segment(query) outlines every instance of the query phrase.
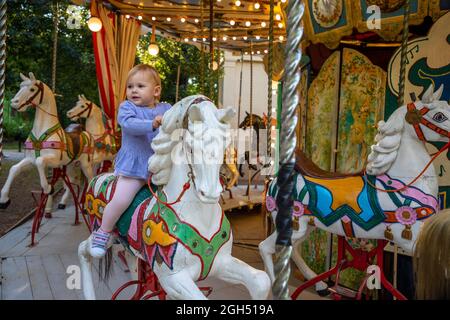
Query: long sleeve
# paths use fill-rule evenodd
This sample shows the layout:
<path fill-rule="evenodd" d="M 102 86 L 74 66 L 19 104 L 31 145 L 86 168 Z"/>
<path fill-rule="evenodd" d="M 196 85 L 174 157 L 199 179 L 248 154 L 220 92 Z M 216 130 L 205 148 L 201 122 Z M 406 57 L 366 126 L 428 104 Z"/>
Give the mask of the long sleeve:
<path fill-rule="evenodd" d="M 121 127 L 123 131 L 131 135 L 137 136 L 144 135 L 149 133 L 153 133 L 153 119 L 147 120 L 138 118 L 135 110 L 130 106 L 129 102 L 125 101 L 125 102 L 121 104 L 119 109 L 118 116 L 118 122 Z"/>

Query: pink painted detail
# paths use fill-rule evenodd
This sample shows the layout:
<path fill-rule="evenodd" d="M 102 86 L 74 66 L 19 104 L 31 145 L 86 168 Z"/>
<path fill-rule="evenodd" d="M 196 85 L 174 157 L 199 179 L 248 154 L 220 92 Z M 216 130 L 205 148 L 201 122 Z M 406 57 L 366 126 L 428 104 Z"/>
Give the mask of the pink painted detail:
<path fill-rule="evenodd" d="M 351 222 L 351 219 L 346 215 L 341 218 L 341 219 L 344 223 L 348 223 Z"/>
<path fill-rule="evenodd" d="M 269 210 L 271 212 L 275 210 L 276 208 L 276 202 L 274 198 L 270 196 L 267 196 L 266 199 L 266 204 L 267 210 Z"/>
<path fill-rule="evenodd" d="M 417 219 L 417 215 L 415 210 L 412 208 L 408 206 L 404 206 L 400 207 L 396 210 L 395 215 L 397 219 L 401 224 L 406 225 L 411 225 L 415 223 Z"/>
<path fill-rule="evenodd" d="M 297 217 L 299 217 L 303 215 L 304 213 L 304 206 L 301 202 L 297 201 L 294 201 L 293 206 L 293 215 Z"/>
<path fill-rule="evenodd" d="M 60 141 L 44 141 L 40 143 L 39 144 L 40 148 L 39 146 L 38 150 L 43 149 L 63 149 L 64 147 L 64 143 Z M 25 144 L 25 149 L 29 150 L 33 150 L 35 149 L 32 142 L 32 141 L 26 141 Z"/>
<path fill-rule="evenodd" d="M 138 230 L 137 232 L 138 226 L 138 222 L 139 210 L 141 205 L 137 206 L 133 214 L 130 226 L 129 228 L 128 235 L 130 237 L 135 241 L 139 240 L 138 239 Z"/>
<path fill-rule="evenodd" d="M 407 196 L 418 200 L 425 205 L 429 206 L 436 211 L 438 210 L 438 202 L 436 198 L 430 195 L 428 195 L 419 190 L 415 188 L 407 188 L 399 192 Z M 389 176 L 385 175 L 377 176 L 377 179 L 388 185 L 387 181 L 391 181 L 390 185 L 392 188 L 399 189 L 403 188 L 406 185 L 402 182 L 396 181 L 397 180 L 392 180 Z"/>

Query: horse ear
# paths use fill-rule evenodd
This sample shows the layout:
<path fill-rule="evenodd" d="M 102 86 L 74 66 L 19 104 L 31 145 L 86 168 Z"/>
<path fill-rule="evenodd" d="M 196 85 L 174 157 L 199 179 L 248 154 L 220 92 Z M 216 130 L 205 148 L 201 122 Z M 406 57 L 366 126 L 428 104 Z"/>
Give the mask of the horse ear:
<path fill-rule="evenodd" d="M 248 115 L 250 114 L 246 111 L 244 112 Z"/>
<path fill-rule="evenodd" d="M 36 79 L 33 73 L 31 72 L 29 72 L 29 78 L 33 81 L 37 80 Z"/>
<path fill-rule="evenodd" d="M 224 109 L 218 109 L 218 120 L 224 123 L 226 123 L 228 122 L 234 117 L 236 113 L 234 109 L 231 106 Z"/>
<path fill-rule="evenodd" d="M 433 94 L 433 98 L 435 98 L 432 100 L 436 101 L 440 100 L 441 96 L 442 96 L 443 90 L 444 88 L 442 83 L 441 85 L 437 91 Z"/>
<path fill-rule="evenodd" d="M 203 118 L 203 115 L 201 109 L 199 105 L 192 105 L 189 110 L 189 118 L 191 122 L 201 121 L 205 120 Z"/>
<path fill-rule="evenodd" d="M 88 100 L 87 99 L 83 93 L 81 96 L 84 100 Z"/>
<path fill-rule="evenodd" d="M 28 80 L 30 79 L 24 75 L 21 73 L 20 72 L 20 77 L 23 81 Z"/>
<path fill-rule="evenodd" d="M 430 84 L 430 85 L 423 95 L 421 100 L 422 100 L 423 103 L 431 103 L 433 100 L 433 93 L 434 91 L 433 84 Z"/>
<path fill-rule="evenodd" d="M 78 99 L 81 100 L 81 95 L 78 95 Z"/>

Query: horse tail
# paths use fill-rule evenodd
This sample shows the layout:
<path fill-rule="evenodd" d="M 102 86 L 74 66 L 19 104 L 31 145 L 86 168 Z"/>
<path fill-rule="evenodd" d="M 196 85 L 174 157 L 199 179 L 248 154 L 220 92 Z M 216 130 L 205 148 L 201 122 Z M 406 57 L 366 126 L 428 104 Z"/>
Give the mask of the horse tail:
<path fill-rule="evenodd" d="M 108 282 L 110 278 L 113 273 L 113 263 L 112 265 L 113 259 L 113 246 L 110 246 L 107 250 L 107 251 L 104 257 L 103 257 L 99 260 L 99 264 L 98 273 L 100 281 Z"/>

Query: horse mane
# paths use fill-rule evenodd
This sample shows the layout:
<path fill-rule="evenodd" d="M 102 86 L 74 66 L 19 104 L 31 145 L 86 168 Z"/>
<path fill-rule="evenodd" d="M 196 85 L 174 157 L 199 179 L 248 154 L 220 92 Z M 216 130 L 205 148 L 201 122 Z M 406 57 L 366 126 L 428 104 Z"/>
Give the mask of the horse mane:
<path fill-rule="evenodd" d="M 371 175 L 379 175 L 388 171 L 396 159 L 398 151 L 401 141 L 401 137 L 404 126 L 406 111 L 406 107 L 402 106 L 393 113 L 386 122 L 382 121 L 378 121 L 378 132 L 375 138 L 376 144 L 371 146 L 371 152 L 368 157 L 368 163 L 366 169 L 367 173 Z"/>
<path fill-rule="evenodd" d="M 202 110 L 205 114 L 205 118 L 208 119 L 208 124 L 214 124 L 217 128 L 225 130 L 227 126 L 219 121 L 215 113 L 217 109 L 214 104 L 201 95 L 193 95 L 185 98 L 178 102 L 168 110 L 164 114 L 159 133 L 153 140 L 151 145 L 155 153 L 149 158 L 148 166 L 148 170 L 153 174 L 152 178 L 152 182 L 157 185 L 164 185 L 168 183 L 172 167 L 172 149 L 179 143 L 178 139 L 174 139 L 171 135 L 176 134 L 175 130 L 183 128 L 183 120 L 185 115 L 192 103 L 195 99 L 202 98 L 198 104 L 202 104 Z M 187 129 L 191 132 L 194 132 L 194 126 L 190 122 Z"/>

